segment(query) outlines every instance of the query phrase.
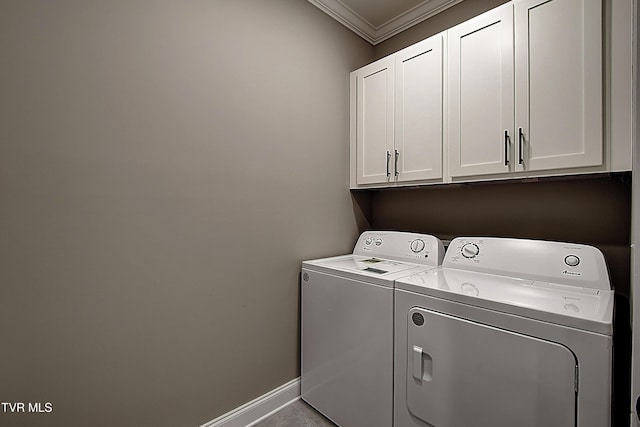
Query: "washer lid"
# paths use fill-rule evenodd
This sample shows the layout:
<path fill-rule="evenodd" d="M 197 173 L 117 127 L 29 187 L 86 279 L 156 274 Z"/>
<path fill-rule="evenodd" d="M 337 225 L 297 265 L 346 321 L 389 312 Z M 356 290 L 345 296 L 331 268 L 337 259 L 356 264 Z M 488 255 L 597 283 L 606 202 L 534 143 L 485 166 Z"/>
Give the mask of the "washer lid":
<path fill-rule="evenodd" d="M 395 284 L 396 288 L 489 309 L 608 335 L 612 335 L 613 291 L 521 279 L 497 275 L 446 268 L 439 268 L 424 272 L 419 272 L 397 280 Z"/>
<path fill-rule="evenodd" d="M 331 274 L 339 274 L 344 276 L 385 286 L 393 287 L 394 281 L 397 277 L 408 275 L 414 270 L 423 271 L 427 267 L 416 264 L 374 257 L 357 255 L 346 255 L 341 256 L 308 261 L 303 261 L 303 268 L 311 268 L 315 270 Z"/>

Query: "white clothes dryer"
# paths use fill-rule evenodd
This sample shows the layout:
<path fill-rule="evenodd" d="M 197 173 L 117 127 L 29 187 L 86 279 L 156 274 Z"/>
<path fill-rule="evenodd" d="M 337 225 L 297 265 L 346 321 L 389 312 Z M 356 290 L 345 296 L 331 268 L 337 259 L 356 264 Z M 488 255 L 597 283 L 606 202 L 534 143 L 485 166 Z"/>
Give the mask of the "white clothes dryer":
<path fill-rule="evenodd" d="M 586 245 L 518 239 L 481 238 L 455 238 L 448 247 L 442 267 L 414 274 L 395 281 L 395 344 L 394 427 L 423 426 L 448 427 L 486 426 L 497 427 L 605 427 L 611 425 L 612 323 L 614 297 L 603 255 L 598 249 Z"/>
<path fill-rule="evenodd" d="M 303 262 L 301 274 L 301 398 L 341 427 L 388 427 L 393 424 L 393 285 L 396 278 L 441 265 L 445 250 L 441 241 L 431 235 L 400 232 L 381 232 L 367 231 L 360 236 L 352 254 Z"/>

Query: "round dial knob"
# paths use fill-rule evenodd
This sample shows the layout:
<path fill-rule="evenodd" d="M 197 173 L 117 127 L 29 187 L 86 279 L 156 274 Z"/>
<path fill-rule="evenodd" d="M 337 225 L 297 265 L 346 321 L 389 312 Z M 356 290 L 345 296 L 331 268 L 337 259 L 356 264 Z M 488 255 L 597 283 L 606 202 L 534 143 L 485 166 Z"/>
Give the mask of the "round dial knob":
<path fill-rule="evenodd" d="M 373 240 L 371 237 L 369 237 L 365 239 L 365 245 L 369 246 L 370 245 L 372 244 Z"/>
<path fill-rule="evenodd" d="M 580 262 L 580 258 L 574 255 L 569 255 L 565 257 L 564 262 L 569 266 L 573 267 L 577 266 Z"/>
<path fill-rule="evenodd" d="M 472 243 L 468 243 L 464 245 L 463 246 L 461 252 L 464 257 L 467 258 L 472 258 L 476 257 L 479 253 L 479 248 L 476 244 Z"/>
<path fill-rule="evenodd" d="M 425 247 L 425 242 L 421 239 L 415 239 L 410 243 L 410 247 L 412 252 L 417 253 L 421 252 Z"/>

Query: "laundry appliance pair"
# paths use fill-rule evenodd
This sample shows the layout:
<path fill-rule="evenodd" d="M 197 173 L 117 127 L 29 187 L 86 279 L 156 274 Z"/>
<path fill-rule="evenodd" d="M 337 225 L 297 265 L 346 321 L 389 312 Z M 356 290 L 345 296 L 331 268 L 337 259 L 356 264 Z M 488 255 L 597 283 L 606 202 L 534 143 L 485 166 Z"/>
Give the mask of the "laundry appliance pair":
<path fill-rule="evenodd" d="M 424 426 L 447 427 L 487 426 L 498 427 L 529 426 L 603 427 L 611 424 L 611 375 L 613 296 L 604 257 L 598 249 L 586 245 L 519 239 L 489 238 L 457 238 L 451 241 L 445 255 L 442 242 L 433 236 L 413 233 L 372 231 L 361 234 L 352 254 L 302 262 L 302 398 L 341 427 L 375 426 L 386 427 Z"/>

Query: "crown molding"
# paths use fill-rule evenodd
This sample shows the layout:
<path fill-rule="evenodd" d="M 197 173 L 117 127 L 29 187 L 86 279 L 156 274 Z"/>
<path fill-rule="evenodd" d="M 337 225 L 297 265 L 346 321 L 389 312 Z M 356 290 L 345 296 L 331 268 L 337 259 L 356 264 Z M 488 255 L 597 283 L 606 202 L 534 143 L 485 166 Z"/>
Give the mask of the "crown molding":
<path fill-rule="evenodd" d="M 385 23 L 377 27 L 372 24 L 339 0 L 307 0 L 311 3 L 366 40 L 373 45 L 375 45 L 389 38 L 464 0 L 426 0 L 405 12 L 391 19 Z"/>

